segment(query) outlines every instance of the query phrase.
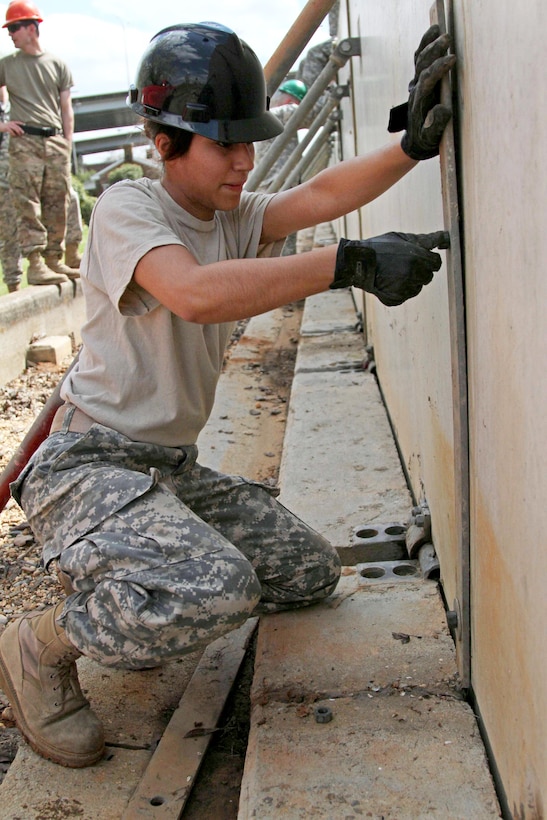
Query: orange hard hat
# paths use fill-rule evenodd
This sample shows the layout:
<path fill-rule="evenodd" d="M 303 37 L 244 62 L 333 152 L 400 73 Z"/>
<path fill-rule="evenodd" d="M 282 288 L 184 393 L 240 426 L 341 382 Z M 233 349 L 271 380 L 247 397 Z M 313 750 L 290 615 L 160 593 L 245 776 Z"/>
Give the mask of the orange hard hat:
<path fill-rule="evenodd" d="M 5 28 L 14 23 L 25 20 L 31 20 L 39 23 L 43 22 L 43 20 L 39 10 L 33 3 L 26 2 L 23 0 L 13 0 L 9 4 L 6 13 L 6 23 L 1 27 Z"/>

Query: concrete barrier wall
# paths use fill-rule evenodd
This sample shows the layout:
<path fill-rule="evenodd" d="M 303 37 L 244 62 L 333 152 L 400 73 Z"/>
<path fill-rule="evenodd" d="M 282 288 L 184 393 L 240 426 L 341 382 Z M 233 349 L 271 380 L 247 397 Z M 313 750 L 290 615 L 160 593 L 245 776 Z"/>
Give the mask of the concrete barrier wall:
<path fill-rule="evenodd" d="M 80 330 L 85 317 L 84 304 L 80 280 L 74 280 L 61 285 L 37 286 L 30 286 L 16 293 L 4 295 L 0 300 L 0 385 L 4 385 L 21 374 L 25 370 L 27 349 L 31 343 L 40 337 L 54 335 L 59 336 L 66 335 L 71 336 L 76 344 L 81 343 Z"/>
<path fill-rule="evenodd" d="M 452 31 L 459 60 L 457 91 L 460 203 L 463 231 L 470 463 L 460 464 L 455 455 L 446 264 L 429 287 L 409 304 L 389 311 L 373 299 L 366 301 L 366 326 L 374 348 L 380 381 L 416 498 L 426 497 L 431 510 L 435 545 L 441 561 L 442 584 L 450 607 L 457 596 L 461 573 L 455 491 L 462 470 L 468 470 L 470 514 L 470 679 L 512 817 L 543 818 L 547 809 L 547 570 L 544 541 L 547 528 L 547 473 L 544 464 L 547 447 L 547 405 L 546 236 L 544 229 L 547 206 L 547 122 L 544 33 L 547 29 L 547 8 L 537 0 L 525 0 L 517 7 L 494 0 L 446 0 L 453 11 Z M 346 74 L 353 86 L 352 99 L 345 102 L 342 139 L 345 156 L 375 148 L 385 142 L 388 108 L 404 100 L 413 69 L 413 53 L 430 20 L 430 2 L 385 0 L 381 3 L 350 0 L 342 6 L 341 34 L 362 37 L 363 56 L 352 59 Z M 421 165 L 385 197 L 348 219 L 343 229 L 352 237 L 394 230 L 425 232 L 443 227 L 440 163 L 434 159 Z"/>

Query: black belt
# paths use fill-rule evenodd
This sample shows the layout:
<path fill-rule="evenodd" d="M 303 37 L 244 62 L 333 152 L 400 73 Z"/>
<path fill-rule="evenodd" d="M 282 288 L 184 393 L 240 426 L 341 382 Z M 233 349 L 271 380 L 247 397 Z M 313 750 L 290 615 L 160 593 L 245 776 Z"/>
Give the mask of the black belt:
<path fill-rule="evenodd" d="M 50 137 L 55 136 L 61 133 L 59 129 L 51 126 L 36 126 L 32 125 L 22 124 L 21 127 L 24 132 L 29 135 L 39 136 L 44 137 Z"/>

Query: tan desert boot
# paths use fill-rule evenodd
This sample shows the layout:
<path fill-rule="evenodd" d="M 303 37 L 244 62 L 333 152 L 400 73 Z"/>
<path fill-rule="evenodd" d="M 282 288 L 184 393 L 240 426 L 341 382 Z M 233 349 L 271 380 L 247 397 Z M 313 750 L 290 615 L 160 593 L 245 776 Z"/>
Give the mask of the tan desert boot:
<path fill-rule="evenodd" d="M 30 285 L 42 285 L 57 284 L 68 281 L 68 277 L 61 272 L 57 272 L 47 267 L 41 255 L 40 251 L 33 251 L 29 256 L 29 266 L 27 272 L 27 280 Z"/>
<path fill-rule="evenodd" d="M 71 267 L 61 261 L 60 256 L 53 254 L 44 254 L 45 263 L 49 269 L 55 272 L 55 273 L 64 275 L 70 279 L 80 278 L 80 274 L 79 270 Z"/>
<path fill-rule="evenodd" d="M 69 642 L 64 630 L 55 622 L 63 607 L 63 602 L 44 611 L 26 615 L 10 623 L 0 637 L 0 686 L 9 700 L 18 729 L 38 755 L 64 766 L 78 768 L 92 765 L 100 760 L 104 753 L 104 736 L 102 726 L 81 691 L 77 676 L 76 659 L 81 655 Z"/>
<path fill-rule="evenodd" d="M 79 248 L 78 243 L 67 243 L 65 251 L 65 264 L 74 269 L 79 269 L 81 261 L 81 256 L 79 255 L 78 248 Z"/>

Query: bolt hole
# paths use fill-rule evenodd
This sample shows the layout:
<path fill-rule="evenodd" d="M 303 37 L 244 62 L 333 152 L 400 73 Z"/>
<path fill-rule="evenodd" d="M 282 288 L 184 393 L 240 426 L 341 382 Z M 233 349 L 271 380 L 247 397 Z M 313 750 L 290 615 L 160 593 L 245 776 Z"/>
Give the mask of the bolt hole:
<path fill-rule="evenodd" d="M 388 535 L 401 535 L 405 532 L 405 528 L 403 526 L 399 525 L 395 525 L 393 526 L 387 527 L 385 531 Z"/>
<path fill-rule="evenodd" d="M 363 529 L 358 529 L 355 533 L 357 537 L 362 538 L 372 538 L 378 535 L 378 530 L 371 528 L 365 528 Z"/>
<path fill-rule="evenodd" d="M 416 575 L 417 571 L 415 566 L 408 564 L 401 564 L 393 568 L 393 574 L 401 576 L 405 576 Z"/>
<path fill-rule="evenodd" d="M 155 806 L 160 806 L 164 804 L 166 799 L 161 796 L 156 796 L 152 798 L 151 797 L 150 801 L 150 805 Z"/>
<path fill-rule="evenodd" d="M 380 567 L 371 567 L 370 568 L 362 569 L 360 572 L 360 576 L 368 578 L 379 578 L 385 575 L 385 570 Z"/>

